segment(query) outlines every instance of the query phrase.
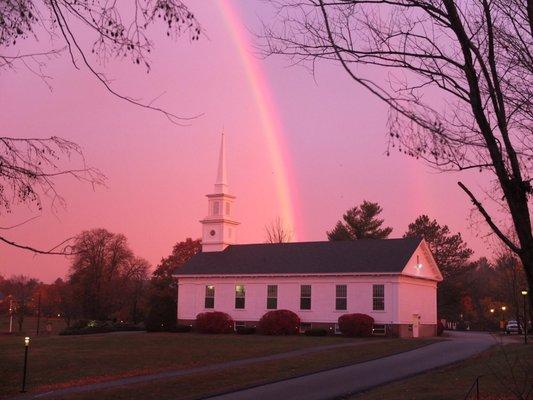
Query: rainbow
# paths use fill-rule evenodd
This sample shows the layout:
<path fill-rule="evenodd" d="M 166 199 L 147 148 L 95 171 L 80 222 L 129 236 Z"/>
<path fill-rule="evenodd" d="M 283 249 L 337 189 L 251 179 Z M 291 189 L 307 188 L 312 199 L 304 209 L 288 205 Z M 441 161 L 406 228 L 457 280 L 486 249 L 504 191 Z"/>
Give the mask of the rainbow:
<path fill-rule="evenodd" d="M 247 33 L 236 9 L 227 0 L 218 0 L 218 4 L 227 26 L 237 48 L 240 59 L 244 68 L 249 85 L 253 95 L 266 141 L 272 165 L 275 172 L 275 182 L 280 208 L 280 217 L 285 225 L 293 231 L 292 240 L 296 242 L 297 234 L 297 229 L 303 228 L 295 225 L 295 207 L 297 203 L 295 190 L 290 191 L 295 185 L 290 186 L 291 178 L 289 159 L 286 148 L 282 126 L 268 86 L 268 82 L 257 59 L 254 55 Z"/>

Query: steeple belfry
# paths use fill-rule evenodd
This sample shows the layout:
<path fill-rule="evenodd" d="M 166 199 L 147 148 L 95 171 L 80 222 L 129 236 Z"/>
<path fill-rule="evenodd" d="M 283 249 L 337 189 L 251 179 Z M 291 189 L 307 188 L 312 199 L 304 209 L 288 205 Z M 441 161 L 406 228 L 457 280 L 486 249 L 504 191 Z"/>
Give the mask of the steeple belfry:
<path fill-rule="evenodd" d="M 222 251 L 229 245 L 236 243 L 235 227 L 240 224 L 232 218 L 233 208 L 235 197 L 229 194 L 227 178 L 225 142 L 224 134 L 222 134 L 221 144 L 218 163 L 217 176 L 214 187 L 214 194 L 207 194 L 208 202 L 208 216 L 201 220 L 202 226 L 202 252 Z"/>

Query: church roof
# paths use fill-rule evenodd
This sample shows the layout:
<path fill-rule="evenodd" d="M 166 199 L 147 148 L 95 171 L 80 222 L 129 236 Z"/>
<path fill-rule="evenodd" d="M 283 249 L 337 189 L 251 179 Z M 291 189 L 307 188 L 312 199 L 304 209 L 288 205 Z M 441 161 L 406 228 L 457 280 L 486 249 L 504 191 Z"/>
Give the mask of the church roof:
<path fill-rule="evenodd" d="M 412 255 L 421 242 L 423 238 L 414 237 L 398 239 L 366 239 L 351 241 L 302 242 L 291 243 L 230 245 L 225 250 L 218 252 L 202 252 L 195 255 L 185 264 L 174 271 L 174 275 L 256 275 L 299 274 L 364 273 L 401 273 Z"/>

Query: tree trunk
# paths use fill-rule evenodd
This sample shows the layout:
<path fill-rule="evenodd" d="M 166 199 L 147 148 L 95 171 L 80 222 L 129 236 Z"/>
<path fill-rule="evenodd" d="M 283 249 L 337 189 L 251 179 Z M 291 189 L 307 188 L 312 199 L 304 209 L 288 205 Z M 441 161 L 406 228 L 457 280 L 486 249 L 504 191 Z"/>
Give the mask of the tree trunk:
<path fill-rule="evenodd" d="M 533 251 L 529 249 L 524 249 L 524 251 L 520 254 L 520 258 L 522 262 L 526 276 L 528 288 L 519 289 L 521 290 L 528 289 L 528 303 L 530 319 L 533 320 Z"/>

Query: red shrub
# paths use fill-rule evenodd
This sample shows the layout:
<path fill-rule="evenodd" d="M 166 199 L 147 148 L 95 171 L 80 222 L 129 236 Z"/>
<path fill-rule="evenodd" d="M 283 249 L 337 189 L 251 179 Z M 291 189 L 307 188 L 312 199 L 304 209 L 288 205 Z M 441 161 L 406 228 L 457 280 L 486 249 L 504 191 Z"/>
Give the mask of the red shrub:
<path fill-rule="evenodd" d="M 353 314 L 345 314 L 339 317 L 338 322 L 339 328 L 344 336 L 355 337 L 367 337 L 372 336 L 372 331 L 374 320 L 373 318 L 365 314 L 355 313 Z"/>
<path fill-rule="evenodd" d="M 267 312 L 263 315 L 259 322 L 259 329 L 261 333 L 269 335 L 290 335 L 299 333 L 300 320 L 297 314 L 289 310 L 275 310 Z"/>
<path fill-rule="evenodd" d="M 212 312 L 206 312 L 198 314 L 196 318 L 196 322 L 195 326 L 197 331 L 201 333 L 211 333 L 215 334 L 222 333 L 232 333 L 234 330 L 234 322 L 232 318 L 227 314 L 223 312 L 214 311 Z"/>
<path fill-rule="evenodd" d="M 437 324 L 437 335 L 440 336 L 442 335 L 444 330 L 444 326 L 440 320 L 439 320 Z"/>

